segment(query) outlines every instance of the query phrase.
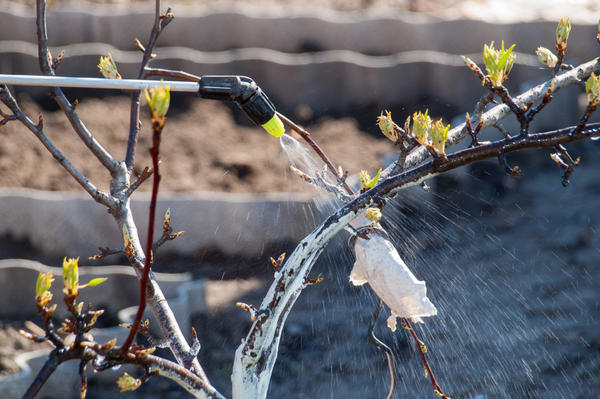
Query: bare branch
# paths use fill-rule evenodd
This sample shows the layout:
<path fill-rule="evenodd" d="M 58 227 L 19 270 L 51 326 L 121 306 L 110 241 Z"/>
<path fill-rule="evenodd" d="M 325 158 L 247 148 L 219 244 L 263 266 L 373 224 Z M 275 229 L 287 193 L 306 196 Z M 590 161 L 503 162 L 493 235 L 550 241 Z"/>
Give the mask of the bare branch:
<path fill-rule="evenodd" d="M 112 197 L 99 189 L 84 176 L 62 153 L 47 136 L 41 128 L 22 112 L 6 85 L 0 85 L 0 100 L 12 111 L 14 116 L 30 130 L 42 143 L 51 154 L 76 181 L 91 195 L 93 199 L 113 210 L 117 207 L 117 201 Z"/>
<path fill-rule="evenodd" d="M 189 73 L 182 71 L 176 71 L 167 69 L 146 67 L 144 71 L 143 79 L 147 79 L 149 77 L 156 76 L 172 78 L 184 80 L 186 81 L 197 82 L 201 80 L 199 76 Z"/>
<path fill-rule="evenodd" d="M 54 98 L 67 117 L 72 127 L 84 143 L 102 164 L 107 169 L 114 174 L 120 164 L 109 154 L 93 136 L 81 120 L 75 111 L 75 107 L 69 101 L 59 87 L 53 88 Z M 37 0 L 37 15 L 38 57 L 42 72 L 47 75 L 55 75 L 52 65 L 52 58 L 48 49 L 48 43 L 46 23 L 46 0 Z"/>
<path fill-rule="evenodd" d="M 329 170 L 332 174 L 344 188 L 349 195 L 353 195 L 353 191 L 347 183 L 339 176 L 335 167 L 327 156 L 314 140 L 311 138 L 309 133 L 305 130 L 280 113 L 277 113 L 285 125 L 297 133 L 301 135 L 304 140 L 309 144 L 320 157 L 324 162 Z"/>
<path fill-rule="evenodd" d="M 138 75 L 138 79 L 142 78 L 145 73 L 145 69 L 148 63 L 153 56 L 152 52 L 160 34 L 165 27 L 173 20 L 174 16 L 169 8 L 164 15 L 160 15 L 160 0 L 155 0 L 155 15 L 153 27 L 147 44 L 144 49 L 144 52 Z M 140 91 L 134 91 L 132 95 L 130 115 L 130 127 L 127 147 L 126 152 L 125 163 L 128 170 L 133 168 L 138 135 L 141 127 L 139 118 L 140 114 Z"/>

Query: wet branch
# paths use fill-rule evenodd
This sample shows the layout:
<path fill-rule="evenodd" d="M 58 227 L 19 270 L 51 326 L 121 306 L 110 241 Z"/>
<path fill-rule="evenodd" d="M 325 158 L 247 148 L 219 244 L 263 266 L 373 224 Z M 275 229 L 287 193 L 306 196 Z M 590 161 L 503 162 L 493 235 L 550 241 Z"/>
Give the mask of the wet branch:
<path fill-rule="evenodd" d="M 600 73 L 600 58 L 596 58 L 572 69 L 560 74 L 553 78 L 555 87 L 552 93 L 555 93 L 564 87 L 579 83 L 593 72 Z M 541 100 L 546 94 L 550 83 L 550 79 L 521 94 L 513 99 L 515 103 L 518 107 Z M 500 104 L 483 113 L 480 119 L 483 123 L 482 128 L 493 126 L 510 114 L 512 110 L 505 104 Z M 408 170 L 418 165 L 424 161 L 429 157 L 429 153 L 424 147 L 420 146 L 414 150 L 407 156 L 402 169 L 393 174 Z M 466 137 L 465 122 L 451 129 L 448 133 L 448 139 L 446 143 L 446 149 L 457 143 Z M 390 176 L 395 165 L 389 165 L 381 174 L 381 179 Z"/>
<path fill-rule="evenodd" d="M 336 178 L 339 184 L 341 184 L 349 195 L 353 195 L 353 191 L 343 178 L 343 176 L 339 176 L 338 172 L 332 162 L 324 152 L 318 145 L 310 136 L 312 136 L 306 130 L 302 128 L 280 113 L 276 113 L 280 118 L 286 127 L 287 127 L 299 134 L 313 149 L 316 152 L 326 165 L 328 169 Z"/>

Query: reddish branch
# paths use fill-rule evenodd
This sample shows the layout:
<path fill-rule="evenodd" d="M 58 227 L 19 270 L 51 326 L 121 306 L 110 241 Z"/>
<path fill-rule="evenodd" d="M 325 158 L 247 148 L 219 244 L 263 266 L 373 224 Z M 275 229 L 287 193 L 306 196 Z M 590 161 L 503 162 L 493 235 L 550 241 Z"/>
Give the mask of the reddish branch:
<path fill-rule="evenodd" d="M 333 164 L 325 153 L 311 137 L 310 133 L 305 130 L 280 113 L 277 113 L 283 122 L 285 126 L 293 130 L 301 136 L 313 149 L 319 156 L 327 166 L 329 170 L 336 178 L 339 184 L 341 184 L 349 195 L 353 195 L 354 193 L 351 187 L 348 185 L 343 177 L 338 175 L 338 172 Z"/>
<path fill-rule="evenodd" d="M 450 399 L 443 391 L 439 385 L 430 367 L 425 355 L 427 351 L 425 344 L 419 339 L 410 322 L 408 318 L 401 318 L 401 322 L 404 328 L 409 331 L 414 341 L 426 371 L 427 376 L 429 377 L 434 391 L 436 395 L 445 399 Z"/>
<path fill-rule="evenodd" d="M 160 139 L 165 119 L 163 116 L 160 120 L 153 118 L 153 144 L 149 151 L 152 157 L 153 169 L 153 182 L 151 198 L 149 209 L 149 215 L 147 239 L 144 268 L 142 277 L 140 283 L 140 298 L 137 313 L 133 325 L 125 342 L 122 346 L 123 353 L 127 352 L 139 328 L 144 311 L 146 307 L 146 293 L 149 275 L 153 260 L 153 252 L 152 252 L 154 236 L 154 229 L 157 198 L 160 180 L 159 167 Z"/>

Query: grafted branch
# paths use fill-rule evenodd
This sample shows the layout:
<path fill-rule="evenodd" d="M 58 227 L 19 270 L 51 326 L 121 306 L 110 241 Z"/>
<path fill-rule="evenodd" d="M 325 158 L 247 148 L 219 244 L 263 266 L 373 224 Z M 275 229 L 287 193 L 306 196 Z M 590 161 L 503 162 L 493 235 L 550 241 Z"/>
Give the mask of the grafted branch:
<path fill-rule="evenodd" d="M 379 205 L 381 199 L 393 198 L 403 188 L 414 186 L 438 174 L 487 158 L 496 157 L 499 151 L 507 153 L 525 149 L 551 147 L 579 140 L 600 136 L 600 123 L 588 125 L 585 130 L 573 133 L 573 127 L 523 136 L 519 136 L 469 148 L 447 156 L 446 161 L 432 160 L 397 175 L 389 177 L 351 201 L 324 220 L 315 230 L 300 242 L 287 261 L 275 274 L 275 278 L 259 309 L 262 315 L 255 320 L 245 340 L 237 349 L 232 376 L 234 397 L 239 398 L 265 398 L 271 375 L 277 356 L 277 350 L 285 321 L 296 300 L 305 286 L 305 282 L 314 264 L 328 242 L 341 230 L 369 207 Z"/>

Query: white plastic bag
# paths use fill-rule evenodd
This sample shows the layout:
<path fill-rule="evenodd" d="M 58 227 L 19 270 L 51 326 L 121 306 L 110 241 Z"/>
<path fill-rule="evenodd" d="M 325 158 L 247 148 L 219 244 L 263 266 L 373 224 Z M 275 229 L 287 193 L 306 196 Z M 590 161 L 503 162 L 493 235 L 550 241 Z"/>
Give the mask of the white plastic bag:
<path fill-rule="evenodd" d="M 396 317 L 410 318 L 416 322 L 422 322 L 422 317 L 433 316 L 437 314 L 437 309 L 427 297 L 425 282 L 418 280 L 408 268 L 393 245 L 386 238 L 379 234 L 371 233 L 368 240 L 357 238 L 354 246 L 356 261 L 350 276 L 350 281 L 355 285 L 362 285 L 368 282 L 373 290 L 391 310 L 391 315 L 386 322 L 391 331 L 396 331 Z"/>

